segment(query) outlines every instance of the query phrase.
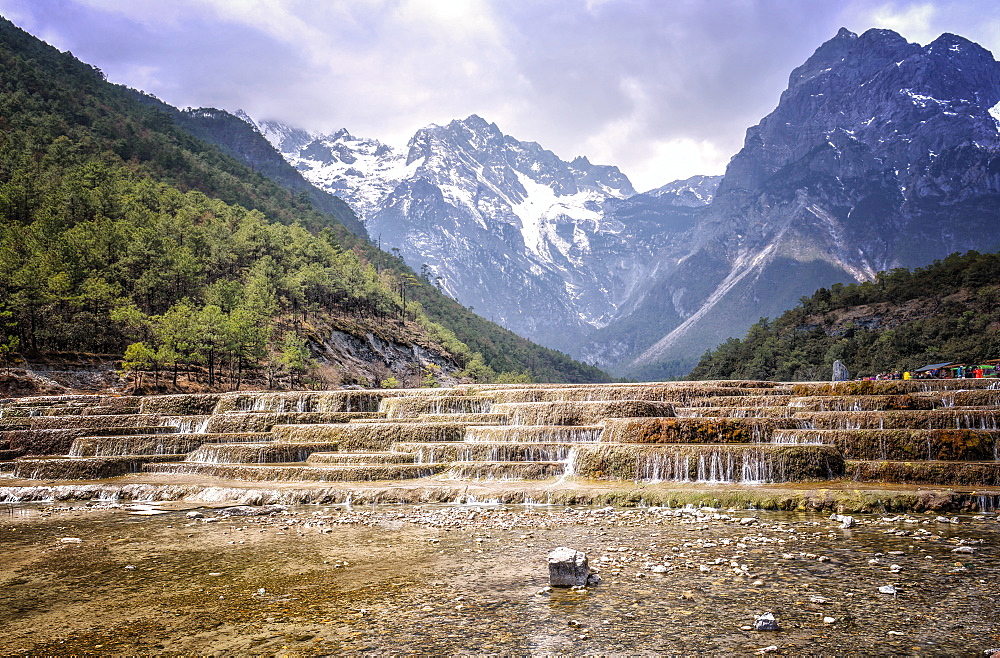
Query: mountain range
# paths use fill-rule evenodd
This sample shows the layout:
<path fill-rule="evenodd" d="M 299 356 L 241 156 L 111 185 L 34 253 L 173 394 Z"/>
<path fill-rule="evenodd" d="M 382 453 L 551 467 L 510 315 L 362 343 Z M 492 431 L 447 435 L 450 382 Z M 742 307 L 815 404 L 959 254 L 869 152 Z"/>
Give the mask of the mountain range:
<path fill-rule="evenodd" d="M 566 161 L 535 143 L 518 141 L 478 115 L 418 130 L 403 149 L 341 131 L 325 136 L 243 115 L 305 179 L 345 200 L 357 213 L 372 240 L 392 250 L 461 303 L 520 334 L 621 375 L 650 378 L 684 375 L 706 349 L 741 334 L 761 316 L 776 316 L 822 285 L 874 279 L 878 271 L 923 265 L 955 251 L 996 249 L 1000 242 L 1000 136 L 1000 66 L 989 51 L 962 37 L 946 33 L 926 46 L 910 43 L 893 31 L 872 29 L 859 35 L 843 29 L 793 72 L 776 108 L 748 131 L 743 148 L 732 158 L 723 177 L 694 177 L 639 194 L 617 167 L 592 164 L 585 156 Z"/>

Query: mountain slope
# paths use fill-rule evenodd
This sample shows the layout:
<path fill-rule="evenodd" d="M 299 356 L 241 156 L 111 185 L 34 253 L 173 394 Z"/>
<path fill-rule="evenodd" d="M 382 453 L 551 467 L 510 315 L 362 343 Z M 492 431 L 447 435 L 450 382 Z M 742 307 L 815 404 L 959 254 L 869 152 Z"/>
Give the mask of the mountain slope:
<path fill-rule="evenodd" d="M 957 250 L 993 248 L 1000 243 L 1000 172 L 998 124 L 991 112 L 1000 100 L 1000 67 L 988 51 L 960 37 L 946 34 L 925 47 L 909 43 L 893 32 L 873 29 L 859 36 L 843 29 L 793 73 L 776 109 L 747 132 L 745 146 L 732 160 L 714 198 L 691 237 L 692 248 L 676 266 L 667 267 L 646 304 L 635 311 L 660 332 L 653 344 L 626 339 L 627 370 L 676 376 L 705 349 L 746 328 L 761 316 L 774 316 L 800 296 L 830 283 L 871 280 L 877 271 L 923 264 Z M 629 323 L 611 324 L 587 346 L 584 356 L 629 333 Z M 661 310 L 662 299 L 688 299 L 687 310 L 671 303 Z"/>
<path fill-rule="evenodd" d="M 956 251 L 1000 246 L 1000 163 L 997 159 L 1000 75 L 992 54 L 968 40 L 947 33 L 923 48 L 888 30 L 869 30 L 860 36 L 843 29 L 790 74 L 788 86 L 774 111 L 748 130 L 743 149 L 733 157 L 722 180 L 708 178 L 677 182 L 637 195 L 617 169 L 593 166 L 583 158 L 565 163 L 536 144 L 520 142 L 477 116 L 419 130 L 404 151 L 342 132 L 321 137 L 267 122 L 260 129 L 308 179 L 340 194 L 359 212 L 371 235 L 397 250 L 416 269 L 422 268 L 451 295 L 514 330 L 620 374 L 644 378 L 677 377 L 688 371 L 705 350 L 743 332 L 761 316 L 776 316 L 817 287 L 872 279 L 879 270 L 922 265 Z"/>
<path fill-rule="evenodd" d="M 126 352 L 126 362 L 140 369 L 197 365 L 206 368 L 210 383 L 216 368 L 225 368 L 231 386 L 249 374 L 264 377 L 264 366 L 288 370 L 307 342 L 325 358 L 337 358 L 331 346 L 343 335 L 377 346 L 384 340 L 404 362 L 377 364 L 374 355 L 363 369 L 370 374 L 399 365 L 399 375 L 431 363 L 452 374 L 474 358 L 467 346 L 408 299 L 408 287 L 426 288 L 431 299 L 440 295 L 403 265 L 350 232 L 331 215 L 318 211 L 307 194 L 295 194 L 191 134 L 177 110 L 163 111 L 133 91 L 106 82 L 100 72 L 46 45 L 0 18 L 0 278 L 1 343 L 36 352 L 58 350 Z M 570 362 L 565 356 L 526 343 L 521 351 L 548 364 L 550 378 L 575 377 L 607 378 L 601 371 Z M 245 137 L 246 123 L 213 111 L 210 127 L 227 126 L 235 144 Z M 501 329 L 483 322 L 482 331 L 503 336 Z"/>
<path fill-rule="evenodd" d="M 820 289 L 772 322 L 762 320 L 753 326 L 743 339 L 731 339 L 704 356 L 689 377 L 693 379 L 769 379 L 783 381 L 830 379 L 834 360 L 841 360 L 855 377 L 912 370 L 935 362 L 979 363 L 1000 356 L 1000 255 L 970 252 L 962 256 L 954 254 L 927 267 L 911 271 L 904 268 L 878 274 L 875 281 Z"/>
<path fill-rule="evenodd" d="M 255 124 L 309 180 L 345 198 L 360 214 L 370 234 L 395 250 L 413 267 L 425 269 L 450 295 L 525 336 L 574 353 L 583 337 L 622 314 L 639 299 L 665 253 L 670 253 L 672 231 L 690 226 L 696 208 L 709 202 L 718 178 L 699 177 L 638 196 L 617 168 L 594 165 L 582 156 L 567 163 L 537 144 L 504 135 L 496 126 L 475 115 L 443 126 L 432 125 L 417 132 L 403 151 L 341 131 L 329 136 L 313 136 L 271 121 Z"/>

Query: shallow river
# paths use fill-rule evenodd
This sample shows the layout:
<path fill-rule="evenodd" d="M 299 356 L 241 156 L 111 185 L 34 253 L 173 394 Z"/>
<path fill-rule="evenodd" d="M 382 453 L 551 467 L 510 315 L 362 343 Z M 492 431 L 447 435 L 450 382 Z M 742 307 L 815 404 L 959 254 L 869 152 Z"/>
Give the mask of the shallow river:
<path fill-rule="evenodd" d="M 1000 580 L 1000 525 L 995 514 L 941 518 L 935 514 L 857 516 L 853 529 L 820 515 L 755 511 L 403 505 L 355 507 L 299 506 L 270 516 L 222 517 L 219 510 L 165 502 L 162 507 L 22 504 L 0 507 L 0 628 L 0 654 L 341 654 L 345 653 L 518 654 L 688 654 L 747 655 L 762 651 L 779 655 L 977 655 L 1000 646 L 998 587 Z M 586 590 L 547 590 L 546 554 L 560 545 L 585 551 L 603 582 Z M 782 630 L 753 631 L 755 617 L 772 611 Z M 205 518 L 187 518 L 196 508 Z M 891 584 L 895 595 L 878 591 Z"/>

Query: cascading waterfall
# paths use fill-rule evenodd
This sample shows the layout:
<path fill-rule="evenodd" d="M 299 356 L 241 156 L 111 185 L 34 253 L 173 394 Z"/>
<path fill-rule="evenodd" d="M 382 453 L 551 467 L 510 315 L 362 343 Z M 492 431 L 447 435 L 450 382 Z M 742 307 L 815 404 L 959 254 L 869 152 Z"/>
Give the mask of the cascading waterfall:
<path fill-rule="evenodd" d="M 201 434 L 206 433 L 212 416 L 178 416 L 174 417 L 166 416 L 161 418 L 163 425 L 177 428 L 177 433 L 190 433 Z"/>
<path fill-rule="evenodd" d="M 435 415 L 453 413 L 478 414 L 491 413 L 494 404 L 491 398 L 479 396 L 415 396 L 411 397 L 395 397 L 383 399 L 378 411 L 384 412 L 388 419 L 397 419 L 427 414 Z"/>
<path fill-rule="evenodd" d="M 712 484 L 733 482 L 735 475 L 735 460 L 732 453 L 721 454 L 717 452 L 712 452 L 707 455 L 701 454 L 698 459 L 696 481 Z"/>
<path fill-rule="evenodd" d="M 604 426 L 585 426 L 573 427 L 549 425 L 534 426 L 524 425 L 514 425 L 512 426 L 471 426 L 466 429 L 465 440 L 469 442 L 554 443 L 592 443 L 600 441 L 604 430 Z"/>
<path fill-rule="evenodd" d="M 781 445 L 819 445 L 823 444 L 822 437 L 815 432 L 811 432 L 799 430 L 778 430 L 772 435 L 770 443 Z"/>
<path fill-rule="evenodd" d="M 742 470 L 740 479 L 742 483 L 749 484 L 760 484 L 772 482 L 779 478 L 775 478 L 775 465 L 770 456 L 760 452 L 751 450 L 745 450 L 742 454 Z"/>
<path fill-rule="evenodd" d="M 502 403 L 494 406 L 494 412 L 510 414 L 511 425 L 553 425 L 570 426 L 593 425 L 610 418 L 661 417 L 674 417 L 674 406 L 668 403 L 637 400 L 610 401 L 584 402 L 580 401 L 537 403 Z"/>
<path fill-rule="evenodd" d="M 636 480 L 649 483 L 670 482 L 690 482 L 690 465 L 691 459 L 689 455 L 676 452 L 661 454 L 637 454 L 636 459 Z"/>
<path fill-rule="evenodd" d="M 212 464 L 252 464 L 305 462 L 312 453 L 321 450 L 336 450 L 336 444 L 324 443 L 314 444 L 234 443 L 232 444 L 203 444 L 186 458 L 186 462 Z"/>
<path fill-rule="evenodd" d="M 551 461 L 562 461 L 564 465 L 564 471 L 561 480 L 576 475 L 576 462 L 578 454 L 578 450 L 575 448 L 570 448 L 567 452 L 564 458 L 560 460 L 558 459 Z"/>
<path fill-rule="evenodd" d="M 646 482 L 735 483 L 746 484 L 838 478 L 845 472 L 844 458 L 859 479 L 910 482 L 945 477 L 947 484 L 1000 482 L 1000 422 L 996 419 L 1000 395 L 984 383 L 857 382 L 795 385 L 711 382 L 704 384 L 525 386 L 464 386 L 453 389 L 187 394 L 136 399 L 43 397 L 0 404 L 0 457 L 9 460 L 0 470 L 27 476 L 69 478 L 111 477 L 143 468 L 150 474 L 188 473 L 253 481 L 405 479 L 446 472 L 450 479 L 502 480 L 586 478 Z M 74 458 L 30 459 L 39 455 L 68 454 Z"/>

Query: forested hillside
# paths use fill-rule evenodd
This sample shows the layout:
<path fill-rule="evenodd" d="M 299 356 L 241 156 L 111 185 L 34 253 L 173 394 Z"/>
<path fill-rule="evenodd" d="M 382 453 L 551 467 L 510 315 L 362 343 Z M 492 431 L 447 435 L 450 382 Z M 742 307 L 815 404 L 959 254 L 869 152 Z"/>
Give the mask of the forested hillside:
<path fill-rule="evenodd" d="M 767 379 L 785 381 L 830 379 L 833 361 L 842 360 L 854 377 L 910 370 L 929 364 L 948 361 L 971 363 L 1000 358 L 1000 254 L 982 254 L 972 251 L 964 255 L 954 254 L 929 266 L 911 271 L 903 268 L 877 274 L 876 281 L 823 288 L 775 320 L 762 319 L 750 329 L 744 339 L 731 339 L 705 355 L 688 379 Z"/>
<path fill-rule="evenodd" d="M 607 377 L 601 372 L 529 343 L 517 352 L 502 347 L 508 334 L 448 301 L 399 262 L 348 231 L 340 220 L 357 222 L 353 216 L 338 217 L 317 210 L 310 195 L 291 191 L 199 139 L 176 123 L 172 114 L 140 100 L 133 91 L 105 82 L 102 72 L 48 46 L 0 18 L 0 357 L 9 360 L 14 353 L 95 352 L 125 355 L 125 368 L 174 372 L 194 366 L 216 387 L 220 371 L 232 387 L 248 376 L 299 378 L 313 365 L 309 352 L 335 330 L 358 336 L 370 334 L 394 344 L 418 346 L 482 379 L 506 370 L 542 379 L 579 381 Z M 464 331 L 473 325 L 477 335 L 460 337 L 436 320 L 454 320 Z M 338 381 L 379 384 L 346 369 L 337 376 Z M 473 337 L 481 358 L 467 346 Z M 333 209 L 350 214 L 349 207 L 334 204 Z M 411 300 L 420 295 L 428 310 Z"/>

